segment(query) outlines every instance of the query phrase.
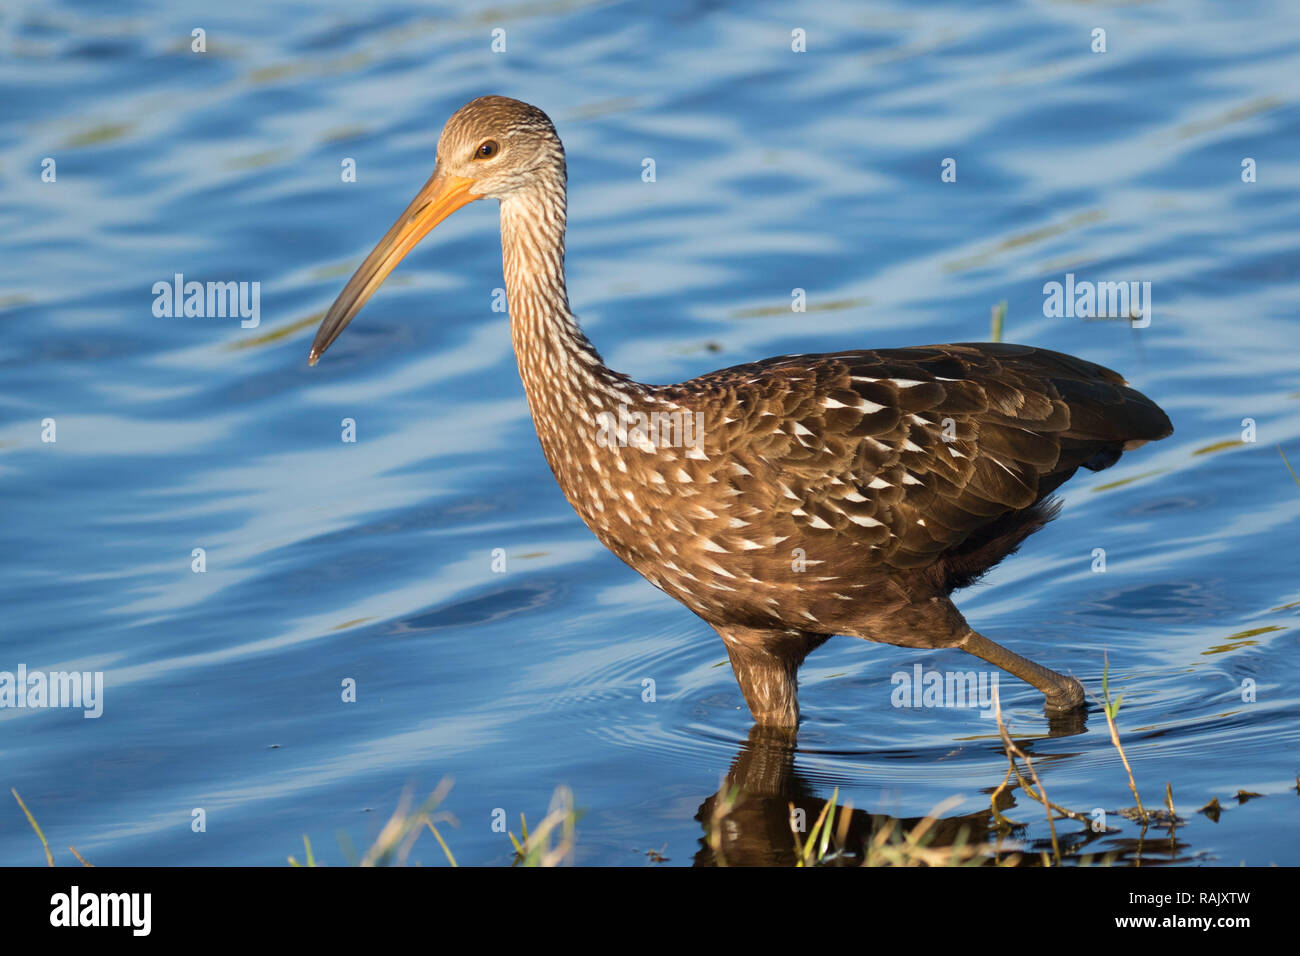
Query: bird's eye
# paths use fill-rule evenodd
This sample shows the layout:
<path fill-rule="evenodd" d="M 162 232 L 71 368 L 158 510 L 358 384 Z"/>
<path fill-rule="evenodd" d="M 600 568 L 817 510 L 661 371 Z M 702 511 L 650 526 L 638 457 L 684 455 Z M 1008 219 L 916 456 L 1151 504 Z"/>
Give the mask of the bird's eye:
<path fill-rule="evenodd" d="M 491 158 L 499 152 L 499 146 L 497 142 L 492 140 L 487 140 L 476 149 L 475 159 L 486 159 Z"/>

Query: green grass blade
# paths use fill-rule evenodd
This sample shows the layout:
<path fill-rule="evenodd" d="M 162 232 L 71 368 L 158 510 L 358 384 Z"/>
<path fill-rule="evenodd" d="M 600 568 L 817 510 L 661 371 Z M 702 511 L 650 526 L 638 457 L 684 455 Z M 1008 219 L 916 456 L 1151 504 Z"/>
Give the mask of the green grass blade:
<path fill-rule="evenodd" d="M 1277 445 L 1279 452 L 1286 466 L 1297 486 L 1300 486 L 1300 478 L 1290 464 L 1289 461 L 1282 450 L 1280 445 Z"/>
<path fill-rule="evenodd" d="M 991 308 L 991 341 L 996 343 L 1002 341 L 1003 326 L 1007 308 L 1007 300 L 1003 300 Z"/>
<path fill-rule="evenodd" d="M 458 867 L 458 864 L 450 850 L 448 845 L 442 837 L 432 821 L 426 818 L 426 823 L 441 847 L 451 866 Z"/>
<path fill-rule="evenodd" d="M 55 867 L 55 862 L 47 841 L 42 831 L 37 822 L 26 806 L 16 790 L 17 789 L 11 788 L 11 792 L 15 798 L 26 817 L 28 821 L 40 840 L 46 857 L 48 866 Z"/>
<path fill-rule="evenodd" d="M 838 787 L 836 787 L 830 800 L 829 811 L 821 836 L 818 853 L 819 860 L 825 857 L 828 847 L 835 816 L 838 797 Z"/>

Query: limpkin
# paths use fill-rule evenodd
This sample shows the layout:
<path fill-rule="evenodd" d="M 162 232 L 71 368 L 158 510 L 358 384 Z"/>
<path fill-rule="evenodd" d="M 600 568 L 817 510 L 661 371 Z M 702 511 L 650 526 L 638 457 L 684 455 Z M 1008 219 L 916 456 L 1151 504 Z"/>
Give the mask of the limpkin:
<path fill-rule="evenodd" d="M 834 634 L 917 648 L 959 648 L 1031 684 L 1044 694 L 1048 714 L 1069 712 L 1085 704 L 1082 684 L 1007 650 L 971 629 L 950 599 L 951 592 L 973 583 L 1054 516 L 1060 503 L 1048 496 L 1081 467 L 1100 471 L 1124 451 L 1173 432 L 1165 412 L 1107 368 L 1061 353 L 1022 345 L 974 343 L 784 356 L 706 374 L 681 384 L 645 385 L 607 367 L 583 333 L 569 305 L 564 268 L 567 175 L 564 149 L 550 119 L 537 107 L 501 96 L 484 96 L 458 109 L 441 132 L 433 175 L 343 289 L 318 328 L 308 360 L 313 366 L 399 261 L 442 219 L 475 199 L 498 198 L 506 295 L 517 364 L 544 455 L 567 500 L 604 545 L 654 585 L 686 605 L 719 633 L 755 722 L 786 727 L 798 725 L 797 670 L 807 655 Z M 698 424 L 691 441 L 680 440 L 683 421 Z M 668 422 L 663 441 L 643 424 Z"/>

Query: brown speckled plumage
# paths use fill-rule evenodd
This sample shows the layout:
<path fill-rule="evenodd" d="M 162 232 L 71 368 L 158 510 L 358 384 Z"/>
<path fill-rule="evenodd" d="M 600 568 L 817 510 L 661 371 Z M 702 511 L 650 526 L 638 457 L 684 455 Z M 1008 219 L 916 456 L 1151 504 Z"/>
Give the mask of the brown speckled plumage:
<path fill-rule="evenodd" d="M 1064 711 L 1083 703 L 1079 684 L 1017 656 L 973 632 L 947 597 L 991 568 L 1055 514 L 1049 494 L 1079 468 L 1107 468 L 1126 449 L 1171 433 L 1166 414 L 1108 369 L 1067 355 L 1020 345 L 979 343 L 780 357 L 707 374 L 677 385 L 644 385 L 607 368 L 581 331 L 568 305 L 564 274 L 565 170 L 563 149 L 547 117 L 533 106 L 499 97 L 483 97 L 458 110 L 442 133 L 435 175 L 327 313 L 313 346 L 312 361 L 332 342 L 399 258 L 444 215 L 475 198 L 500 199 L 503 261 L 514 346 L 525 391 L 547 461 L 569 502 L 602 543 L 646 578 L 709 622 L 724 639 L 740 686 L 757 721 L 793 727 L 798 719 L 796 672 L 805 655 L 835 633 L 919 648 L 961 647 L 1031 682 L 1046 694 L 1049 710 Z M 643 427 L 652 421 L 672 424 L 671 442 Z"/>

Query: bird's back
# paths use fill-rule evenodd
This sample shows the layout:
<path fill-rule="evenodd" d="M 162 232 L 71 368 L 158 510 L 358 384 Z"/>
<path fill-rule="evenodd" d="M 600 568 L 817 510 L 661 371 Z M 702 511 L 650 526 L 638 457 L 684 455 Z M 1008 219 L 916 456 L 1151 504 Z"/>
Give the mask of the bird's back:
<path fill-rule="evenodd" d="M 755 579 L 762 579 L 764 556 L 746 550 L 745 540 L 782 541 L 768 572 L 787 578 L 788 554 L 797 548 L 815 563 L 814 572 L 797 578 L 801 589 L 854 597 L 849 588 L 879 584 L 881 575 L 923 583 L 941 594 L 971 583 L 1055 514 L 1048 495 L 1082 467 L 1098 470 L 1114 463 L 1125 449 L 1170 435 L 1172 428 L 1163 410 L 1110 369 L 1062 353 L 1014 344 L 965 343 L 778 358 L 718 371 L 667 389 L 666 396 L 708 412 L 707 456 L 728 463 L 716 500 L 761 503 L 761 518 L 750 513 L 735 531 L 721 529 L 711 541 L 719 564 L 734 554 Z"/>

